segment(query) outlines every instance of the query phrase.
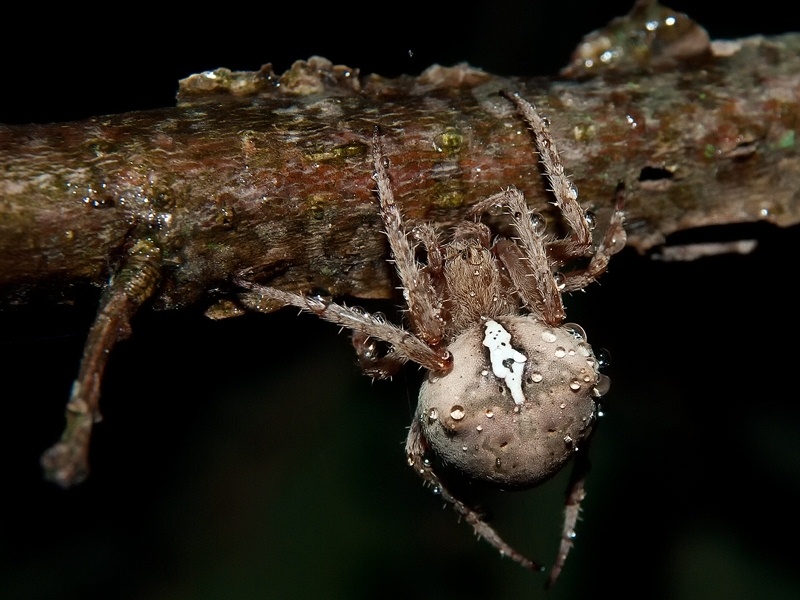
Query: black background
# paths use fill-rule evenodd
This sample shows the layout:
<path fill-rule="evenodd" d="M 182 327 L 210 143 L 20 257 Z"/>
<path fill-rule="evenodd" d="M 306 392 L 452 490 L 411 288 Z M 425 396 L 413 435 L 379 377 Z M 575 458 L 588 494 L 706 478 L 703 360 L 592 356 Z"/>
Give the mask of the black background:
<path fill-rule="evenodd" d="M 0 366 L 3 408 L 0 432 L 4 509 L 0 515 L 0 598 L 379 598 L 536 598 L 544 580 L 499 557 L 423 487 L 405 464 L 402 445 L 415 402 L 416 371 L 374 385 L 358 373 L 347 337 L 328 324 L 287 311 L 217 322 L 203 318 L 199 310 L 139 315 L 133 337 L 113 352 L 103 392 L 104 421 L 95 431 L 91 480 L 68 493 L 42 481 L 37 456 L 60 435 L 63 409 L 95 308 L 90 299 L 74 306 L 0 310 Z M 584 325 L 593 344 L 610 349 L 612 388 L 592 451 L 593 467 L 574 553 L 550 598 L 584 598 L 601 593 L 653 598 L 799 598 L 800 415 L 796 307 L 790 288 L 797 271 L 798 230 L 757 225 L 726 232 L 760 240 L 755 253 L 667 264 L 625 250 L 599 285 L 569 299 L 569 318 Z M 369 72 L 392 76 L 463 61 L 501 75 L 555 74 L 583 34 L 628 11 L 628 2 L 504 2 L 490 4 L 389 2 L 315 7 L 310 4 L 187 6 L 116 5 L 90 11 L 32 6 L 3 21 L 0 123 L 50 122 L 171 105 L 180 77 L 218 67 L 249 71 L 271 61 L 277 73 L 314 54 Z M 490 497 L 498 529 L 523 550 L 549 563 L 556 550 L 564 475 L 534 491 Z M 701 21 L 715 39 L 798 30 L 770 0 L 740 12 L 723 2 L 672 3 Z M 686 234 L 686 240 L 709 239 L 716 231 Z"/>

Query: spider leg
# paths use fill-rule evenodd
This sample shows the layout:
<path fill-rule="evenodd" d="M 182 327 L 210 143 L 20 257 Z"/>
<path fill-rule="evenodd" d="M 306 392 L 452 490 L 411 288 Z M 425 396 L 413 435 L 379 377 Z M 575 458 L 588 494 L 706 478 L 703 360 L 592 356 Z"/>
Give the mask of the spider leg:
<path fill-rule="evenodd" d="M 370 314 L 356 308 L 348 307 L 332 302 L 328 302 L 318 297 L 310 297 L 254 283 L 240 276 L 233 280 L 236 284 L 255 293 L 255 298 L 242 297 L 243 302 L 250 308 L 261 311 L 264 303 L 271 307 L 291 305 L 315 314 L 321 318 L 365 335 L 390 344 L 394 347 L 396 356 L 399 361 L 411 360 L 436 373 L 447 373 L 452 367 L 452 358 L 447 350 L 435 350 L 413 334 L 385 320 L 382 316 Z"/>
<path fill-rule="evenodd" d="M 354 331 L 351 336 L 352 344 L 356 352 L 358 363 L 365 375 L 380 379 L 389 379 L 398 372 L 406 360 L 396 355 L 393 347 L 389 346 L 388 350 L 384 349 L 380 341 L 360 331 Z"/>
<path fill-rule="evenodd" d="M 610 258 L 625 246 L 626 234 L 624 227 L 624 185 L 620 182 L 617 187 L 615 194 L 615 210 L 607 228 L 604 237 L 586 268 L 565 273 L 564 291 L 572 291 L 582 289 L 598 278 L 607 268 Z"/>
<path fill-rule="evenodd" d="M 534 134 L 536 145 L 555 199 L 555 204 L 572 230 L 572 235 L 563 242 L 567 254 L 571 256 L 586 256 L 591 249 L 592 243 L 591 230 L 585 212 L 577 201 L 578 195 L 577 189 L 565 173 L 562 161 L 559 156 L 555 141 L 549 131 L 546 120 L 539 115 L 534 106 L 517 93 L 501 92 L 504 96 L 515 104 L 519 112 Z"/>
<path fill-rule="evenodd" d="M 373 150 L 374 174 L 383 222 L 408 309 L 409 320 L 417 333 L 425 343 L 435 347 L 441 343 L 445 334 L 445 326 L 440 309 L 440 299 L 432 287 L 429 276 L 415 259 L 414 250 L 410 243 L 399 208 L 395 202 L 388 171 L 389 160 L 384 156 L 379 128 L 376 127 L 373 134 Z M 433 246 L 426 244 L 429 254 Z M 433 244 L 433 240 L 428 236 L 428 243 Z M 437 261 L 435 251 L 433 261 Z M 423 235 L 427 235 L 423 229 Z"/>
<path fill-rule="evenodd" d="M 558 325 L 564 320 L 565 314 L 559 282 L 553 272 L 547 252 L 547 246 L 543 228 L 532 219 L 539 219 L 532 215 L 521 192 L 513 186 L 504 191 L 483 200 L 474 207 L 473 212 L 484 212 L 493 207 L 504 206 L 509 210 L 518 235 L 518 244 L 508 240 L 501 240 L 495 246 L 494 251 L 507 270 L 509 276 L 523 302 L 545 322 L 551 325 Z"/>
<path fill-rule="evenodd" d="M 430 223 L 425 222 L 414 227 L 412 234 L 424 246 L 427 257 L 427 270 L 433 275 L 437 277 L 441 276 L 444 266 L 444 257 L 436 228 Z"/>
<path fill-rule="evenodd" d="M 564 519 L 560 544 L 555 563 L 551 569 L 546 584 L 546 588 L 550 588 L 557 580 L 563 568 L 569 553 L 574 543 L 576 526 L 579 516 L 581 503 L 585 496 L 585 483 L 589 468 L 588 451 L 590 438 L 583 441 L 576 454 L 572 472 L 566 496 Z"/>
<path fill-rule="evenodd" d="M 456 511 L 471 525 L 478 536 L 483 538 L 499 551 L 501 555 L 507 556 L 525 568 L 540 571 L 544 568 L 535 561 L 529 559 L 507 544 L 491 526 L 483 520 L 478 512 L 455 497 L 442 483 L 433 470 L 431 463 L 425 458 L 426 454 L 430 454 L 427 441 L 422 433 L 418 420 L 414 419 L 411 425 L 406 445 L 406 451 L 409 464 L 420 477 L 437 491 L 445 501 L 451 503 Z"/>

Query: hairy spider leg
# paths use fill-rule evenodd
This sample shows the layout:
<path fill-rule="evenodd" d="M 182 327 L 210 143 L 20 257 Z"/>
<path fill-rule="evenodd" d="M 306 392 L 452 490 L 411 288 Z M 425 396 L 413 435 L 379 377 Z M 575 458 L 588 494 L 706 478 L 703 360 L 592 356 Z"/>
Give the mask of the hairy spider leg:
<path fill-rule="evenodd" d="M 380 130 L 376 125 L 373 132 L 373 147 L 374 177 L 377 184 L 377 192 L 386 233 L 407 306 L 409 320 L 414 330 L 424 342 L 433 347 L 437 347 L 443 341 L 445 333 L 445 324 L 441 314 L 441 301 L 431 284 L 430 277 L 416 260 L 414 250 L 409 241 L 409 237 L 405 229 L 402 216 L 395 201 L 388 170 L 389 160 L 384 156 Z M 446 350 L 439 350 L 443 355 Z"/>
<path fill-rule="evenodd" d="M 591 251 L 592 245 L 591 228 L 585 212 L 577 201 L 578 195 L 577 187 L 566 175 L 555 141 L 550 132 L 546 119 L 540 116 L 533 105 L 521 97 L 518 92 L 509 93 L 504 91 L 502 95 L 515 104 L 518 111 L 534 134 L 535 143 L 555 200 L 555 204 L 572 230 L 572 236 L 557 243 L 561 251 L 568 256 L 585 256 Z"/>
<path fill-rule="evenodd" d="M 615 193 L 615 209 L 603 238 L 585 269 L 574 270 L 564 274 L 564 291 L 573 291 L 582 289 L 586 287 L 606 271 L 611 257 L 618 252 L 625 246 L 626 234 L 624 227 L 624 208 L 625 190 L 624 185 L 621 181 L 617 186 Z"/>
<path fill-rule="evenodd" d="M 569 484 L 567 489 L 561 539 L 555 561 L 549 573 L 545 587 L 550 588 L 555 584 L 565 564 L 570 551 L 573 546 L 576 535 L 575 530 L 580 513 L 581 503 L 585 496 L 585 483 L 589 470 L 588 451 L 591 437 L 583 441 L 574 458 L 574 463 Z"/>
<path fill-rule="evenodd" d="M 258 296 L 258 300 L 252 301 L 246 298 L 242 299 L 248 307 L 258 310 L 263 310 L 260 305 L 260 300 L 266 300 L 283 305 L 291 305 L 312 313 L 323 319 L 346 328 L 359 331 L 366 335 L 390 344 L 395 348 L 395 354 L 400 361 L 413 361 L 430 370 L 441 373 L 446 372 L 451 368 L 452 361 L 449 356 L 443 356 L 441 351 L 434 350 L 413 334 L 387 321 L 380 316 L 374 315 L 354 307 L 348 307 L 332 302 L 328 302 L 318 297 L 309 297 L 267 286 L 259 285 L 240 276 L 233 280 L 237 285 L 250 290 Z"/>
<path fill-rule="evenodd" d="M 495 252 L 503 264 L 522 301 L 538 318 L 551 325 L 559 325 L 566 317 L 559 285 L 548 256 L 544 229 L 535 225 L 522 193 L 513 186 L 502 192 L 484 199 L 473 208 L 473 213 L 485 212 L 499 205 L 509 209 L 519 240 L 518 245 L 509 240 L 499 240 L 495 246 Z"/>
<path fill-rule="evenodd" d="M 503 555 L 507 556 L 525 568 L 537 571 L 542 571 L 543 567 L 535 561 L 529 559 L 520 553 L 503 540 L 495 530 L 483 520 L 478 512 L 454 496 L 442 483 L 433 470 L 430 461 L 424 457 L 430 453 L 427 442 L 420 429 L 419 423 L 416 419 L 412 421 L 406 445 L 406 451 L 409 465 L 415 470 L 426 483 L 430 484 L 443 500 L 452 504 L 456 511 L 471 525 L 478 536 L 483 538 Z"/>

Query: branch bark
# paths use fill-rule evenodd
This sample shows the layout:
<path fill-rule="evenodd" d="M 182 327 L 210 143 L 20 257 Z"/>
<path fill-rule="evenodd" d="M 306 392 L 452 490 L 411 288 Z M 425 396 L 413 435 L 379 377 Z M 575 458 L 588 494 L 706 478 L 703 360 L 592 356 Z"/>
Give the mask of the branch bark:
<path fill-rule="evenodd" d="M 36 291 L 58 300 L 75 284 L 103 285 L 137 241 L 146 238 L 161 250 L 161 285 L 153 298 L 157 308 L 173 308 L 224 296 L 235 273 L 248 268 L 269 284 L 296 291 L 320 290 L 335 296 L 389 297 L 391 285 L 373 192 L 368 147 L 373 126 L 381 125 L 397 196 L 408 218 L 434 221 L 444 228 L 461 219 L 472 203 L 511 184 L 520 188 L 532 205 L 548 209 L 530 138 L 510 104 L 497 94 L 500 89 L 518 90 L 548 115 L 583 202 L 601 215 L 610 210 L 616 181 L 627 183 L 628 243 L 642 253 L 665 241 L 666 236 L 688 228 L 765 220 L 787 227 L 800 221 L 797 183 L 800 164 L 794 139 L 800 116 L 800 34 L 719 43 L 702 64 L 651 72 L 611 72 L 586 80 L 501 78 L 466 66 L 432 67 L 416 78 L 384 79 L 313 57 L 277 77 L 268 65 L 256 73 L 219 70 L 182 81 L 178 107 L 95 118 L 77 123 L 0 127 L 0 297 L 11 303 L 25 302 Z M 236 307 L 224 302 L 218 316 L 236 313 Z"/>

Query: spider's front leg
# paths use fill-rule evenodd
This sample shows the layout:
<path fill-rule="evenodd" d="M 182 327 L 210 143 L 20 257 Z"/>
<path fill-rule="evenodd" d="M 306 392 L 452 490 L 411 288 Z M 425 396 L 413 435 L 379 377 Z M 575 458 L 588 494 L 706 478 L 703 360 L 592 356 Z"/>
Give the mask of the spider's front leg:
<path fill-rule="evenodd" d="M 447 355 L 447 351 L 439 347 L 445 336 L 445 324 L 442 312 L 441 299 L 433 287 L 429 273 L 416 260 L 414 250 L 409 241 L 409 236 L 405 229 L 401 213 L 395 201 L 388 170 L 389 160 L 383 152 L 380 130 L 376 125 L 373 134 L 373 153 L 374 173 L 382 218 L 396 268 L 408 309 L 408 317 L 413 329 L 424 342 L 438 351 L 443 358 Z M 429 255 L 429 262 L 435 269 L 442 265 L 434 230 L 423 228 L 419 230 Z"/>
<path fill-rule="evenodd" d="M 508 240 L 500 240 L 495 246 L 494 251 L 505 267 L 521 299 L 526 306 L 546 323 L 554 326 L 561 324 L 566 316 L 561 294 L 562 283 L 552 269 L 551 261 L 548 255 L 544 223 L 540 216 L 531 213 L 521 192 L 513 186 L 504 191 L 481 201 L 472 210 L 473 214 L 487 212 L 498 207 L 507 208 L 511 215 L 518 237 L 518 244 Z"/>
<path fill-rule="evenodd" d="M 236 284 L 251 291 L 255 296 L 243 295 L 241 301 L 249 308 L 263 312 L 265 304 L 270 308 L 290 305 L 315 314 L 321 318 L 369 337 L 389 344 L 393 347 L 396 360 L 402 362 L 411 360 L 434 372 L 447 372 L 452 366 L 448 355 L 443 357 L 441 352 L 433 349 L 415 335 L 387 321 L 380 315 L 374 315 L 353 307 L 348 307 L 316 297 L 310 297 L 251 282 L 243 274 L 233 280 Z"/>
<path fill-rule="evenodd" d="M 578 202 L 578 189 L 566 174 L 554 139 L 549 130 L 548 121 L 539 114 L 531 103 L 524 99 L 517 93 L 501 92 L 504 96 L 515 104 L 518 111 L 533 132 L 536 145 L 557 207 L 573 233 L 567 238 L 551 245 L 555 251 L 568 257 L 586 256 L 590 253 L 592 245 L 591 220 Z"/>
<path fill-rule="evenodd" d="M 624 184 L 620 181 L 615 192 L 615 209 L 602 240 L 586 268 L 569 272 L 565 276 L 564 291 L 573 291 L 583 289 L 598 278 L 607 268 L 611 257 L 624 248 L 626 241 L 626 233 L 624 227 L 624 203 L 625 191 Z"/>

